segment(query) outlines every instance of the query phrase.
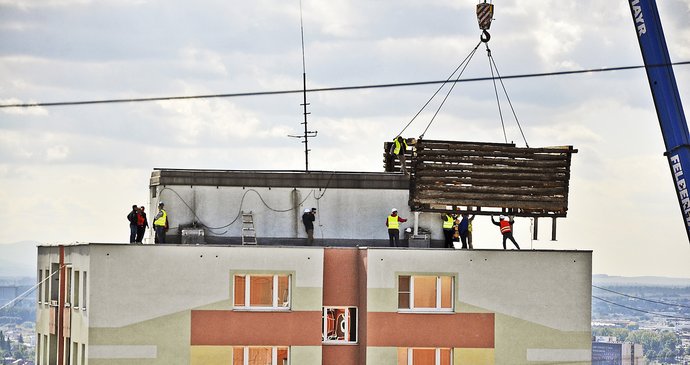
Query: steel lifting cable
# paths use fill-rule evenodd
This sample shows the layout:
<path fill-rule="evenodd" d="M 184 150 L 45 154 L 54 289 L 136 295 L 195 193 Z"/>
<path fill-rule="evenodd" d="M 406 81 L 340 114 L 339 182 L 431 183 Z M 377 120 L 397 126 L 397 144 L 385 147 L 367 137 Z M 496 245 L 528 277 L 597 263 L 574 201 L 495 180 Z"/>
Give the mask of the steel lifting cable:
<path fill-rule="evenodd" d="M 502 125 L 505 141 L 507 144 L 507 136 L 501 108 L 500 103 L 498 92 L 496 86 L 496 79 L 498 79 L 502 87 L 505 96 L 520 132 L 524 142 L 527 148 L 529 148 L 529 145 L 527 141 L 522 128 L 511 101 L 504 84 L 501 76 L 491 52 L 488 46 L 488 43 L 486 43 L 486 47 L 492 78 L 493 84 Z M 497 77 L 494 76 L 494 70 L 495 70 Z"/>
<path fill-rule="evenodd" d="M 462 70 L 458 76 L 453 84 L 453 86 L 456 84 L 462 74 L 469 63 L 469 61 L 472 57 L 482 42 L 480 41 L 474 48 L 465 58 L 460 64 L 439 87 L 426 102 L 421 108 L 412 118 L 405 126 L 396 136 L 400 136 L 423 111 L 440 91 L 453 77 L 462 67 Z M 429 128 L 430 122 L 424 132 Z"/>

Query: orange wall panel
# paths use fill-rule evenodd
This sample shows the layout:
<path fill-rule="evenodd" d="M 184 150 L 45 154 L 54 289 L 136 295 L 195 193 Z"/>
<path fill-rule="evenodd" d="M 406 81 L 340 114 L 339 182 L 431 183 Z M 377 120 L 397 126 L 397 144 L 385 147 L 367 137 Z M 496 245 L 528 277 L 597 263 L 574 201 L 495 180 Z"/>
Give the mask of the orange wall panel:
<path fill-rule="evenodd" d="M 331 248 L 325 248 L 324 255 L 323 306 L 359 306 L 359 281 L 358 270 L 359 250 L 350 248 L 345 249 Z"/>
<path fill-rule="evenodd" d="M 191 315 L 191 337 L 190 341 L 192 346 L 206 345 L 221 346 L 237 345 L 308 346 L 321 346 L 322 321 L 321 312 L 315 311 L 284 312 L 264 312 L 217 310 L 192 310 Z"/>
<path fill-rule="evenodd" d="M 427 314 L 384 312 L 370 312 L 367 316 L 367 345 L 378 347 L 440 347 L 463 348 L 494 348 L 494 313 L 463 313 L 441 314 Z"/>

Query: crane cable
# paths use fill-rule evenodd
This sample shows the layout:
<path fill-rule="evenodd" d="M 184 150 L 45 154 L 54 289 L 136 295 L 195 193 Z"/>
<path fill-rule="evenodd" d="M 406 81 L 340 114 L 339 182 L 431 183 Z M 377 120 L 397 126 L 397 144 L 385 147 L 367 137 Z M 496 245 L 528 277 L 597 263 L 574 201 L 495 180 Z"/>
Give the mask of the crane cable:
<path fill-rule="evenodd" d="M 497 78 L 502 87 L 503 92 L 509 105 L 524 142 L 527 148 L 530 148 L 513 106 L 504 84 L 501 76 L 491 52 L 490 48 L 488 46 L 488 42 L 485 42 L 486 46 L 487 54 L 489 62 L 489 66 L 491 71 L 491 77 L 493 84 L 503 131 L 505 142 L 508 143 L 503 116 L 498 93 L 496 85 Z M 494 76 L 494 70 L 495 70 L 497 77 Z"/>
<path fill-rule="evenodd" d="M 446 84 L 449 83 L 456 73 L 462 68 L 462 69 L 453 83 L 453 87 L 458 82 L 462 74 L 469 63 L 469 61 L 473 56 L 476 51 L 482 42 L 480 41 L 474 48 L 465 58 L 454 70 L 445 81 L 443 81 L 439 87 L 426 102 L 421 108 L 397 135 L 400 136 L 423 111 Z M 433 121 L 433 117 L 432 120 L 427 126 L 424 132 L 426 132 Z M 424 134 L 423 132 L 420 139 Z"/>

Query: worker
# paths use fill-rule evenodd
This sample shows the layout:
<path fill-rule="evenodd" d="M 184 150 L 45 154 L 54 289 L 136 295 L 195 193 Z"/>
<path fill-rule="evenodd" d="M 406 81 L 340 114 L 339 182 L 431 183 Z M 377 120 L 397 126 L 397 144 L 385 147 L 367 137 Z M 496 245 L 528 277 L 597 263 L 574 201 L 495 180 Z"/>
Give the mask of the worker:
<path fill-rule="evenodd" d="M 399 223 L 403 223 L 408 220 L 398 216 L 398 212 L 396 208 L 393 208 L 390 215 L 388 216 L 386 221 L 386 225 L 388 229 L 390 247 L 400 247 L 399 240 Z"/>
<path fill-rule="evenodd" d="M 441 216 L 444 238 L 445 248 L 454 248 L 453 243 L 454 223 L 455 217 L 449 213 L 445 213 Z"/>
<path fill-rule="evenodd" d="M 473 216 L 469 217 L 468 224 L 467 240 L 469 249 L 473 249 L 472 237 L 473 227 L 473 221 L 475 217 L 475 215 L 471 215 Z"/>
<path fill-rule="evenodd" d="M 164 203 L 159 201 L 158 208 L 158 212 L 154 219 L 155 243 L 159 243 L 166 244 L 166 233 L 168 225 L 168 220 L 167 213 L 164 208 Z"/>
<path fill-rule="evenodd" d="M 137 231 L 137 224 L 138 206 L 136 205 L 132 205 L 132 210 L 127 216 L 128 222 L 129 220 L 130 232 L 130 243 L 134 243 L 136 241 Z"/>
<path fill-rule="evenodd" d="M 315 207 L 310 209 L 305 209 L 303 214 L 302 219 L 307 235 L 307 245 L 309 246 L 313 245 L 314 238 L 313 237 L 314 226 L 315 216 L 317 210 Z"/>
<path fill-rule="evenodd" d="M 400 162 L 401 166 L 401 170 L 405 175 L 409 175 L 406 168 L 406 162 L 405 153 L 408 146 L 407 142 L 402 136 L 398 136 L 394 139 L 394 143 L 391 147 L 392 155 L 396 156 Z"/>
<path fill-rule="evenodd" d="M 512 216 L 509 220 L 506 216 L 502 215 L 499 218 L 499 222 L 494 221 L 494 216 L 491 216 L 492 224 L 499 226 L 501 232 L 503 237 L 503 249 L 506 250 L 506 240 L 510 239 L 518 250 L 521 250 L 518 244 L 514 238 L 512 232 L 512 227 L 514 223 Z"/>
<path fill-rule="evenodd" d="M 468 241 L 469 235 L 471 222 L 474 218 L 474 216 L 470 217 L 468 213 L 463 213 L 462 218 L 458 226 L 458 231 L 462 245 L 462 249 L 473 249 L 472 244 Z"/>
<path fill-rule="evenodd" d="M 145 231 L 149 225 L 145 211 L 145 207 L 144 206 L 140 206 L 138 211 L 137 220 L 137 228 L 136 243 L 142 243 L 145 232 Z"/>

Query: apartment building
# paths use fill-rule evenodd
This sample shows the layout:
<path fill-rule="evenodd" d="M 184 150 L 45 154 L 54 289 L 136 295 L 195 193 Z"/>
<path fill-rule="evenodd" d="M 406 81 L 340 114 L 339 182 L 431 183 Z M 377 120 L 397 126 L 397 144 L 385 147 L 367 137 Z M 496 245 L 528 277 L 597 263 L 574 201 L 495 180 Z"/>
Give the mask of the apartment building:
<path fill-rule="evenodd" d="M 485 364 L 590 363 L 591 354 L 591 251 L 531 251 L 300 247 L 215 245 L 159 245 L 85 244 L 39 247 L 38 268 L 40 277 L 48 279 L 40 287 L 37 319 L 37 364 L 223 364 L 230 365 L 387 364 L 434 365 Z"/>

